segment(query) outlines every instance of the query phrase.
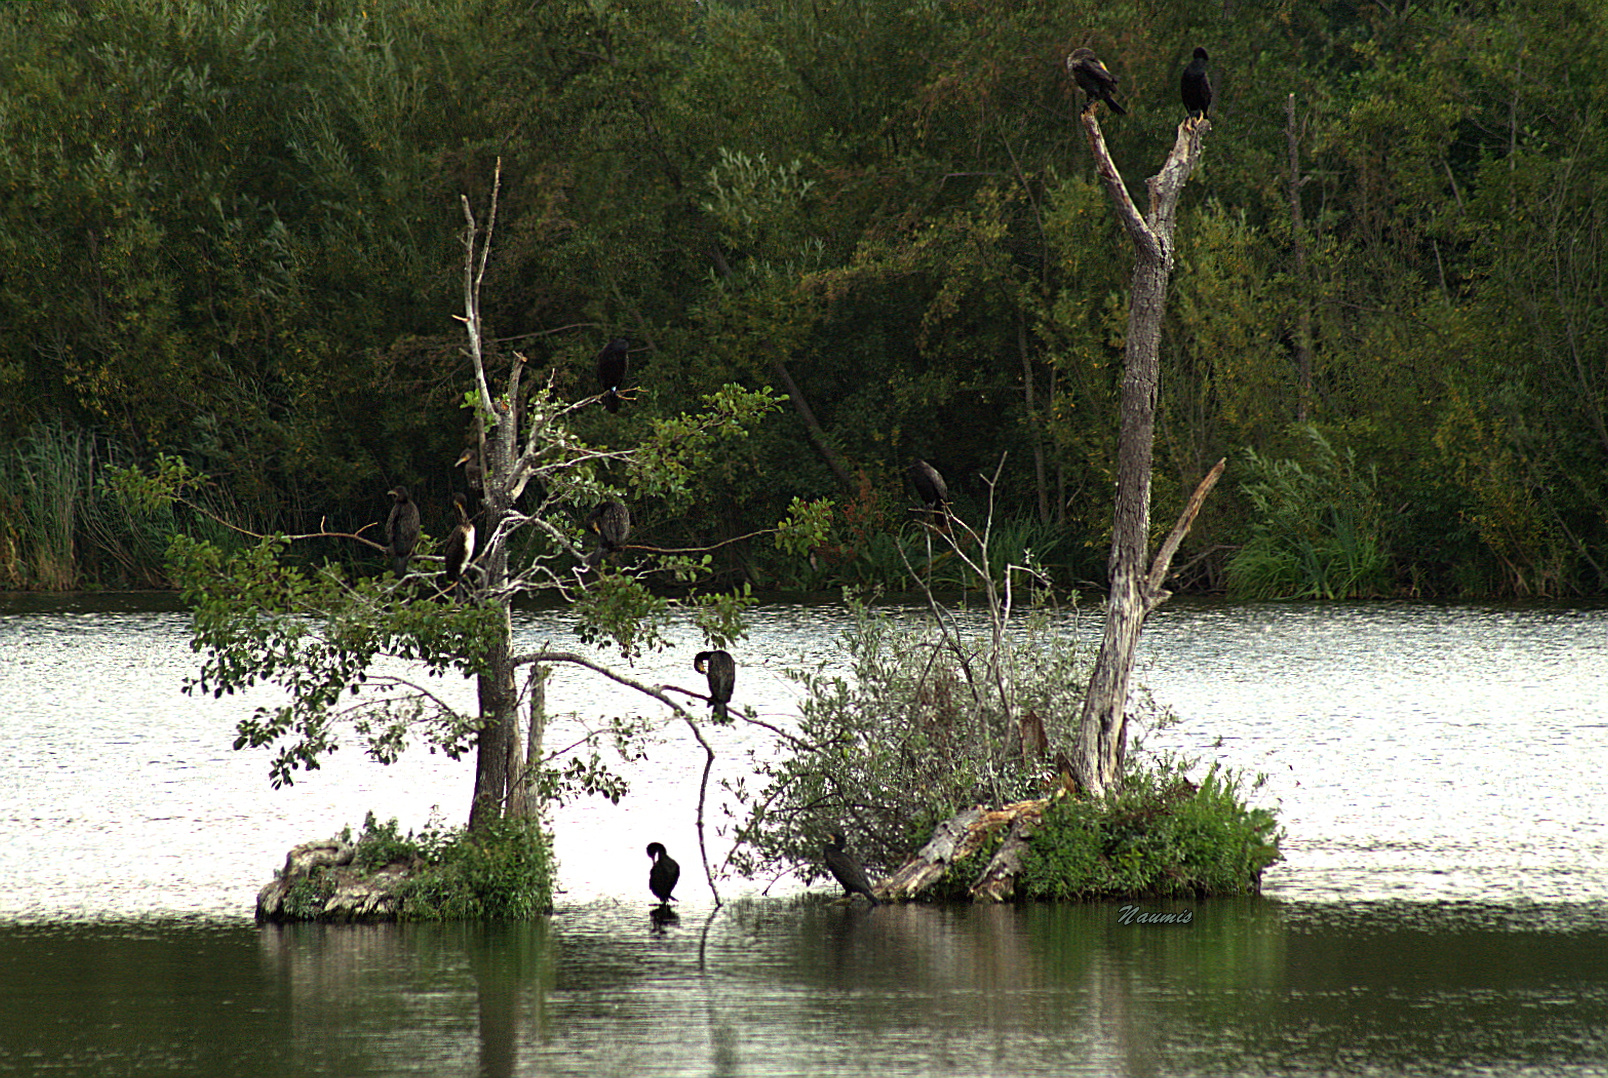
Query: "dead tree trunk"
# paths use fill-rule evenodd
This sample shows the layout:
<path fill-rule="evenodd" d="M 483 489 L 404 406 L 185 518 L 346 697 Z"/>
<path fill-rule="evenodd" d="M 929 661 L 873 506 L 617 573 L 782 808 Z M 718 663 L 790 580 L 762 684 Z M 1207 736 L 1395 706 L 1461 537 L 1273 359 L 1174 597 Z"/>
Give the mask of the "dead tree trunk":
<path fill-rule="evenodd" d="M 513 674 L 511 624 L 504 594 L 508 584 L 508 555 L 502 529 L 515 501 L 511 486 L 518 440 L 517 421 L 511 402 L 518 399 L 522 360 L 515 358 L 508 375 L 505 394 L 493 395 L 486 370 L 480 309 L 480 291 L 495 226 L 500 179 L 500 161 L 482 238 L 466 197 L 461 204 L 465 216 L 464 321 L 481 410 L 494 414 L 495 422 L 484 424 L 482 518 L 478 526 L 482 549 L 465 575 L 477 602 L 494 603 L 501 615 L 499 629 L 487 647 L 485 671 L 477 677 L 480 726 L 476 738 L 476 777 L 468 830 L 477 833 L 504 814 L 522 816 L 528 808 L 523 784 L 526 777 L 525 747 L 518 735 L 517 693 Z"/>
<path fill-rule="evenodd" d="M 1173 552 L 1222 467 L 1221 462 L 1197 491 L 1186 514 L 1147 572 L 1152 452 L 1159 379 L 1159 341 L 1167 287 L 1174 260 L 1175 207 L 1183 187 L 1198 162 L 1209 121 L 1184 121 L 1162 170 L 1148 181 L 1151 209 L 1141 217 L 1111 159 L 1093 109 L 1082 115 L 1099 174 L 1136 249 L 1125 354 L 1113 537 L 1109 560 L 1110 590 L 1102 642 L 1084 702 L 1073 765 L 1075 779 L 1091 794 L 1100 795 L 1119 780 L 1126 746 L 1125 720 L 1128 683 L 1144 618 L 1169 595 L 1162 588 Z"/>

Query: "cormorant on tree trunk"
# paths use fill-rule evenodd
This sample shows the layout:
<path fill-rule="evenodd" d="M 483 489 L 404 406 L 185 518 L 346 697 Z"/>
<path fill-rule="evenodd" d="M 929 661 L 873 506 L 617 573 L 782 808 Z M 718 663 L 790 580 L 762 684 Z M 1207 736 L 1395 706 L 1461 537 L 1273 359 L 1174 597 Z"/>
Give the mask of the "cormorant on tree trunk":
<path fill-rule="evenodd" d="M 467 513 L 465 495 L 456 492 L 452 498 L 459 522 L 448 537 L 443 553 L 445 577 L 453 591 L 459 591 L 458 582 L 463 579 L 474 554 L 475 542 L 475 528 Z"/>
<path fill-rule="evenodd" d="M 1113 94 L 1118 80 L 1096 56 L 1092 50 L 1087 48 L 1077 48 L 1067 57 L 1066 64 L 1077 85 L 1088 96 L 1088 102 L 1082 111 L 1087 113 L 1097 100 L 1104 101 L 1116 115 L 1125 115 L 1127 111 L 1114 100 Z"/>
<path fill-rule="evenodd" d="M 1209 56 L 1205 47 L 1195 47 L 1191 61 L 1182 73 L 1180 89 L 1182 101 L 1191 120 L 1206 118 L 1213 100 L 1213 89 L 1206 68 Z"/>

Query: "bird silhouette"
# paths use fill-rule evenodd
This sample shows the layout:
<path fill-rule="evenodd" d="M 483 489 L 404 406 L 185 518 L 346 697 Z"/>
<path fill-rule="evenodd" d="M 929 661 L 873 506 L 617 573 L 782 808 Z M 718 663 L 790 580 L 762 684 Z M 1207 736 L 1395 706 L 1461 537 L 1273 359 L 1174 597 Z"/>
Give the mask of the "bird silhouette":
<path fill-rule="evenodd" d="M 445 577 L 451 589 L 458 591 L 458 582 L 462 579 L 474 555 L 476 537 L 474 524 L 468 516 L 465 495 L 456 492 L 452 498 L 459 522 L 448 536 L 443 552 Z"/>
<path fill-rule="evenodd" d="M 649 890 L 660 900 L 661 906 L 669 903 L 680 874 L 680 865 L 668 855 L 665 846 L 658 842 L 652 842 L 647 847 L 647 854 L 653 861 L 649 877 Z"/>
<path fill-rule="evenodd" d="M 385 525 L 387 552 L 392 560 L 392 568 L 399 579 L 406 575 L 408 561 L 420 535 L 420 516 L 417 506 L 412 501 L 406 487 L 398 486 L 387 493 L 394 500 Z"/>
<path fill-rule="evenodd" d="M 1083 111 L 1088 113 L 1096 100 L 1104 101 L 1115 114 L 1125 115 L 1126 111 L 1112 96 L 1118 80 L 1089 48 L 1077 48 L 1068 56 L 1066 64 L 1077 85 L 1089 98 Z"/>
<path fill-rule="evenodd" d="M 879 903 L 872 891 L 869 879 L 862 865 L 844 849 L 846 837 L 842 831 L 833 831 L 823 849 L 823 857 L 828 870 L 844 888 L 847 896 L 851 898 L 856 893 L 863 894 L 875 908 Z"/>
<path fill-rule="evenodd" d="M 727 707 L 733 692 L 736 668 L 733 656 L 722 650 L 700 652 L 695 656 L 694 665 L 696 671 L 706 675 L 709 691 L 708 700 L 717 720 L 724 721 L 728 718 Z"/>
<path fill-rule="evenodd" d="M 627 338 L 614 338 L 596 356 L 597 375 L 603 390 L 602 402 L 609 413 L 617 413 L 623 398 L 619 392 L 627 374 L 629 342 Z"/>
<path fill-rule="evenodd" d="M 1195 47 L 1193 57 L 1182 73 L 1180 87 L 1182 101 L 1191 120 L 1206 118 L 1213 100 L 1213 88 L 1206 67 L 1209 57 L 1206 48 Z"/>

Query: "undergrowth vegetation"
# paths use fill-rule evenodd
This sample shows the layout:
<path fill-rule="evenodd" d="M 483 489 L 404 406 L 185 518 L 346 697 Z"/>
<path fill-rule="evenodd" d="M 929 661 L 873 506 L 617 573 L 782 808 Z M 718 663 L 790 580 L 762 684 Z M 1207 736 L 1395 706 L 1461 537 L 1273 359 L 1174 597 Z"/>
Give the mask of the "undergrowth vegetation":
<path fill-rule="evenodd" d="M 1144 897 L 1197 897 L 1258 892 L 1262 871 L 1280 859 L 1276 819 L 1269 810 L 1248 806 L 1239 778 L 1212 765 L 1196 784 L 1176 761 L 1159 758 L 1131 771 L 1123 787 L 1103 800 L 1056 799 L 1047 807 L 1015 884 L 1019 897 L 1045 899 Z"/>
<path fill-rule="evenodd" d="M 396 819 L 380 824 L 370 812 L 355 843 L 353 869 L 368 875 L 398 863 L 410 869 L 406 881 L 397 888 L 401 899 L 400 920 L 524 920 L 551 911 L 553 865 L 550 840 L 533 821 L 509 819 L 494 821 L 484 830 L 472 835 L 463 828 L 443 828 L 432 821 L 417 833 L 403 834 Z M 350 829 L 341 835 L 344 841 L 351 841 Z"/>

